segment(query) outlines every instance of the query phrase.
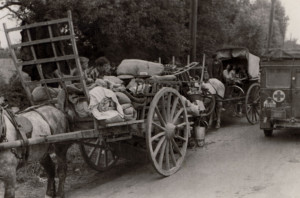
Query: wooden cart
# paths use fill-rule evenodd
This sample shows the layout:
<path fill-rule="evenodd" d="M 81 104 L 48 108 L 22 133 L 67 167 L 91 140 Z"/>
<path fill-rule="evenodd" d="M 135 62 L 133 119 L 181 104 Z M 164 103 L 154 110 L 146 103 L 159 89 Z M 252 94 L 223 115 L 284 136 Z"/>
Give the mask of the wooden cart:
<path fill-rule="evenodd" d="M 239 69 L 245 69 L 246 77 L 238 83 L 226 83 L 224 78 L 226 91 L 223 99 L 216 99 L 224 103 L 225 109 L 233 108 L 235 112 L 238 105 L 241 111 L 243 105 L 245 113 L 247 119 L 250 124 L 254 124 L 258 123 L 260 114 L 260 97 L 259 93 L 260 89 L 260 83 L 259 85 L 260 75 L 259 71 L 260 69 L 260 58 L 250 53 L 247 48 L 234 47 L 228 48 L 220 49 L 216 51 L 216 57 L 223 65 L 222 72 L 228 64 L 233 65 L 238 65 L 242 68 Z"/>
<path fill-rule="evenodd" d="M 202 68 L 199 63 L 192 63 L 174 73 L 178 77 L 179 81 L 159 81 L 143 80 L 143 83 L 150 85 L 151 89 L 138 96 L 132 95 L 131 99 L 136 102 L 134 106 L 137 112 L 137 119 L 132 121 L 127 121 L 116 123 L 106 124 L 102 124 L 97 120 L 92 117 L 86 118 L 78 118 L 75 120 L 77 129 L 68 133 L 28 139 L 28 145 L 48 143 L 62 143 L 66 141 L 73 141 L 79 144 L 84 160 L 94 169 L 100 171 L 105 170 L 115 164 L 120 154 L 128 151 L 126 146 L 130 145 L 142 151 L 147 151 L 149 158 L 157 172 L 164 176 L 168 176 L 179 170 L 185 158 L 189 139 L 192 135 L 193 127 L 198 124 L 201 117 L 205 116 L 212 112 L 213 106 L 211 106 L 200 116 L 194 117 L 188 114 L 186 106 L 182 96 L 185 92 L 182 89 L 183 85 L 188 86 L 194 86 L 196 82 L 190 78 L 189 71 L 196 68 Z M 32 105 L 36 105 L 31 93 L 30 86 L 40 85 L 46 87 L 51 83 L 59 83 L 61 88 L 68 92 L 66 88 L 68 82 L 73 81 L 79 81 L 83 90 L 85 99 L 89 101 L 89 94 L 81 67 L 78 53 L 76 45 L 76 37 L 74 31 L 71 14 L 69 11 L 67 18 L 31 24 L 9 29 L 4 24 L 4 28 L 12 57 L 23 86 Z M 21 66 L 33 64 L 37 67 L 40 77 L 40 81 L 26 81 L 22 76 Z M 62 61 L 73 62 L 76 66 L 80 74 L 77 76 L 67 77 L 63 77 L 60 64 Z M 51 44 L 54 56 L 50 58 L 45 58 L 41 59 L 37 58 L 35 46 L 46 43 Z M 26 31 L 29 36 L 29 41 L 16 44 L 12 44 L 9 35 L 10 32 L 17 31 Z M 43 63 L 51 63 L 56 64 L 59 75 L 55 78 L 46 79 L 43 73 Z M 49 38 L 37 40 L 31 39 L 31 35 L 30 28 L 45 27 L 49 30 Z M 25 46 L 30 48 L 34 59 L 30 61 L 24 61 L 18 60 L 16 53 L 17 48 Z M 17 140 L 17 141 L 1 143 L 0 150 L 24 146 L 24 140 Z M 53 25 L 59 26 L 64 28 L 64 35 L 54 36 L 52 30 Z M 72 52 L 65 53 L 61 47 L 62 42 L 66 43 L 71 46 Z M 55 103 L 56 99 L 46 89 L 49 103 Z M 211 95 L 203 95 L 203 98 L 213 99 Z M 63 52 L 61 56 L 58 55 L 57 48 Z M 91 124 L 90 128 L 84 129 L 87 123 Z"/>

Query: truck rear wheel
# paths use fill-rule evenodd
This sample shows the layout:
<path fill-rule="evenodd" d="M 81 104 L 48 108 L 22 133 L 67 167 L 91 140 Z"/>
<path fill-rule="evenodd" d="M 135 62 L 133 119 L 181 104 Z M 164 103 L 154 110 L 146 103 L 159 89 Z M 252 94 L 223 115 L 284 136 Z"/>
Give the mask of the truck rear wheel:
<path fill-rule="evenodd" d="M 273 135 L 273 130 L 271 129 L 265 129 L 264 131 L 265 137 L 272 137 Z"/>

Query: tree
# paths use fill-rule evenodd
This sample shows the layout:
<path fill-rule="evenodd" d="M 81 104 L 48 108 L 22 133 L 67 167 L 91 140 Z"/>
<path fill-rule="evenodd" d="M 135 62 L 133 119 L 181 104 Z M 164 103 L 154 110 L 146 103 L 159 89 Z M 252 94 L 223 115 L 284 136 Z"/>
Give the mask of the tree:
<path fill-rule="evenodd" d="M 176 56 L 184 60 L 189 53 L 190 41 L 189 22 L 190 24 L 190 0 L 170 0 L 166 1 L 154 0 L 150 1 L 144 0 L 70 0 L 66 1 L 54 0 L 26 0 L 18 1 L 14 0 L 11 5 L 19 4 L 20 8 L 14 12 L 15 16 L 29 23 L 39 21 L 65 17 L 68 9 L 72 11 L 76 34 L 79 37 L 77 42 L 80 55 L 86 56 L 93 60 L 100 56 L 106 56 L 113 62 L 118 63 L 125 58 L 137 58 L 149 60 L 156 60 L 159 56 L 166 62 L 170 61 L 172 56 Z M 257 0 L 254 2 L 247 0 L 199 0 L 198 7 L 197 57 L 201 57 L 202 53 L 212 54 L 218 48 L 229 46 L 243 46 L 260 56 L 266 46 L 267 32 L 270 9 L 270 2 L 267 0 Z M 282 45 L 285 34 L 288 19 L 281 4 L 277 0 L 274 21 L 274 33 L 272 39 L 272 47 L 278 47 Z M 2 7 L 9 8 L 9 4 Z"/>

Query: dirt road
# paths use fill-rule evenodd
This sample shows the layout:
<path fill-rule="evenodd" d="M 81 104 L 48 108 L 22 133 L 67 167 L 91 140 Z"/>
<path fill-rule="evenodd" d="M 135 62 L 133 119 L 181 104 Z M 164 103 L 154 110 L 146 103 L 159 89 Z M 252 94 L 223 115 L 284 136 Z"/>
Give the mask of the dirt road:
<path fill-rule="evenodd" d="M 189 150 L 186 160 L 181 170 L 174 175 L 165 178 L 160 177 L 152 168 L 150 164 L 138 165 L 134 163 L 126 163 L 119 166 L 112 170 L 101 174 L 99 173 L 92 175 L 88 183 L 82 184 L 69 188 L 66 198 L 82 198 L 86 197 L 93 198 L 99 197 L 110 198 L 161 198 L 188 197 L 223 198 L 264 198 L 268 197 L 277 198 L 300 197 L 300 130 L 285 130 L 275 133 L 275 137 L 271 138 L 265 138 L 258 125 L 253 126 L 248 124 L 245 119 L 232 119 L 224 122 L 223 127 L 217 131 L 213 130 L 207 135 L 205 148 Z"/>

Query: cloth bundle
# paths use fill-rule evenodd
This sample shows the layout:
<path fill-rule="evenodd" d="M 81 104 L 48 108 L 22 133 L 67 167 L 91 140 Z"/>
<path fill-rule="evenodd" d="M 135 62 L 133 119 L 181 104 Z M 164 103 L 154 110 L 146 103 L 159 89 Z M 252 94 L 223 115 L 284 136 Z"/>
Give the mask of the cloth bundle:
<path fill-rule="evenodd" d="M 127 75 L 140 76 L 144 76 L 161 75 L 162 74 L 164 70 L 164 66 L 162 64 L 158 63 L 141 60 L 135 59 L 124 59 L 120 64 L 117 69 L 117 75 Z"/>
<path fill-rule="evenodd" d="M 197 100 L 194 102 L 193 103 L 189 101 L 189 100 L 182 96 L 182 98 L 185 104 L 187 109 L 187 113 L 190 114 L 192 114 L 194 116 L 200 116 L 201 111 L 204 111 L 205 109 L 205 107 L 203 101 Z"/>

